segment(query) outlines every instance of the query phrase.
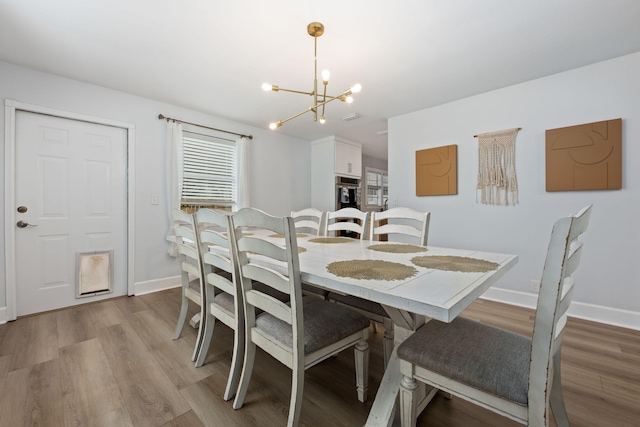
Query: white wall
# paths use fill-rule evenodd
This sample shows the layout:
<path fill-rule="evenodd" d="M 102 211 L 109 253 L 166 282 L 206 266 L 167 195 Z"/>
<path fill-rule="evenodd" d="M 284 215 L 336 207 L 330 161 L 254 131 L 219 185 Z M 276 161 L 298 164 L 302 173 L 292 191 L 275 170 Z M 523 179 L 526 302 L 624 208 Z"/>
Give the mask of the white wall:
<path fill-rule="evenodd" d="M 529 291 L 530 279 L 539 280 L 550 233 L 555 219 L 575 212 L 589 203 L 594 204 L 590 228 L 583 238 L 585 245 L 581 266 L 576 274 L 577 283 L 572 308 L 574 315 L 640 329 L 640 277 L 637 266 L 640 262 L 640 227 L 636 221 L 640 215 L 640 59 L 640 52 L 567 72 L 509 87 L 394 118 L 389 120 L 389 160 L 390 202 L 432 212 L 429 243 L 435 246 L 448 246 L 517 254 L 520 262 L 487 294 L 507 301 L 531 305 L 536 301 Z M 607 191 L 545 192 L 545 130 L 611 119 L 623 118 L 623 189 Z M 514 207 L 482 205 L 476 202 L 477 140 L 472 135 L 521 126 L 516 141 L 516 167 L 520 203 Z M 415 196 L 415 151 L 450 144 L 458 145 L 458 196 L 419 197 Z"/>
<path fill-rule="evenodd" d="M 362 160 L 362 176 L 364 181 L 365 175 L 365 168 L 368 167 L 386 171 L 388 167 L 388 163 L 386 159 L 379 159 L 374 157 L 363 155 Z"/>
<path fill-rule="evenodd" d="M 159 114 L 209 126 L 255 136 L 250 145 L 251 186 L 251 205 L 276 215 L 289 214 L 293 207 L 309 205 L 310 174 L 309 170 L 310 142 L 284 136 L 265 129 L 260 129 L 176 106 L 111 90 L 0 62 L 0 99 L 6 99 L 135 124 L 135 160 L 135 218 L 136 222 L 135 241 L 135 283 L 146 282 L 177 276 L 175 260 L 167 256 L 164 236 L 169 223 L 166 207 L 165 186 L 165 121 L 157 120 Z M 0 273 L 0 314 L 5 305 L 5 271 L 3 263 Z M 0 191 L 4 201 L 4 160 L 0 164 Z M 0 114 L 0 140 L 4 141 L 4 114 Z M 151 205 L 151 195 L 160 195 L 160 205 Z M 4 260 L 4 244 L 0 249 L 0 259 Z M 4 211 L 1 218 L 4 224 Z M 4 241 L 4 228 L 1 232 Z"/>

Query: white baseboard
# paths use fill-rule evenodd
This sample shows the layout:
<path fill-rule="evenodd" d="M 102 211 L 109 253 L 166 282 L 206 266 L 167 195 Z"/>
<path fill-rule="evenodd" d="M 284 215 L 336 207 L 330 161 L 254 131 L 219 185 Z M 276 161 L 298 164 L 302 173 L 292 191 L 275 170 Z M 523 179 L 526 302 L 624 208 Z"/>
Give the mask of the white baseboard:
<path fill-rule="evenodd" d="M 640 330 L 640 313 L 631 311 L 584 303 L 573 301 L 571 304 L 567 313 L 569 317 L 573 317 L 605 324 L 637 330 Z M 490 288 L 481 298 L 513 305 L 535 309 L 537 302 L 537 294 L 529 293 L 498 288 Z"/>
<path fill-rule="evenodd" d="M 640 313 L 573 301 L 568 312 L 568 316 L 582 319 L 636 330 L 640 330 Z M 481 298 L 498 302 L 535 309 L 537 301 L 537 294 L 529 293 L 498 288 L 490 288 Z M 166 278 L 136 283 L 135 286 L 135 295 L 141 295 L 164 290 L 181 286 L 181 280 L 180 276 Z M 7 311 L 6 307 L 0 307 L 0 324 L 7 323 Z"/>
<path fill-rule="evenodd" d="M 135 283 L 134 288 L 135 288 L 134 295 L 141 295 L 164 290 L 182 286 L 181 285 L 181 276 L 174 276 L 176 277 L 171 277 Z"/>
<path fill-rule="evenodd" d="M 181 286 L 181 277 L 179 276 L 152 280 L 143 282 L 135 283 L 134 287 L 135 291 L 134 295 L 141 295 L 173 288 Z M 7 323 L 7 307 L 0 307 L 0 324 Z"/>

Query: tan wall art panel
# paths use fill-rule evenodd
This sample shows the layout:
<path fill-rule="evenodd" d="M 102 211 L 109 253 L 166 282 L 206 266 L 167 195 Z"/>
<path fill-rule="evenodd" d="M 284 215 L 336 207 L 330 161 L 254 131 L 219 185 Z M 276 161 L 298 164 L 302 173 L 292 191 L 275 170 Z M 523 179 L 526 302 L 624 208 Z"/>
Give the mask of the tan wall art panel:
<path fill-rule="evenodd" d="M 622 189 L 622 119 L 605 121 L 549 130 L 546 131 L 546 191 Z"/>
<path fill-rule="evenodd" d="M 457 194 L 457 145 L 450 145 L 435 148 L 420 150 L 416 151 L 416 195 L 421 196 L 444 195 L 453 195 Z"/>

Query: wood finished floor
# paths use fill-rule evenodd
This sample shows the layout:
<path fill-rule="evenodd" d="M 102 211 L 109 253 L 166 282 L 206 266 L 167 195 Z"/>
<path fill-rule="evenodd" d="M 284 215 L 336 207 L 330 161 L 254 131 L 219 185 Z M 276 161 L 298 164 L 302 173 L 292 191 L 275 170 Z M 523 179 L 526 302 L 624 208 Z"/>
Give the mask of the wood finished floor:
<path fill-rule="evenodd" d="M 174 289 L 142 296 L 117 298 L 98 303 L 23 318 L 0 326 L 0 426 L 248 426 L 286 426 L 290 386 L 290 371 L 263 352 L 258 353 L 254 372 L 244 407 L 236 411 L 222 397 L 228 372 L 233 338 L 230 330 L 218 323 L 205 366 L 195 369 L 190 359 L 196 334 L 188 325 L 179 340 L 171 340 L 179 308 L 179 289 Z M 563 346 L 563 388 L 569 416 L 573 427 L 640 426 L 640 332 L 570 318 Z M 304 399 L 300 426 L 362 426 L 365 421 L 382 374 L 382 332 L 371 334 L 370 399 L 365 405 L 358 402 L 355 390 L 353 351 L 347 351 L 308 370 L 305 377 Z M 459 399 L 448 400 L 438 395 L 418 419 L 418 426 L 514 426 L 519 425 Z M 527 335 L 531 335 L 533 312 L 527 309 L 479 300 L 465 311 L 465 316 Z"/>

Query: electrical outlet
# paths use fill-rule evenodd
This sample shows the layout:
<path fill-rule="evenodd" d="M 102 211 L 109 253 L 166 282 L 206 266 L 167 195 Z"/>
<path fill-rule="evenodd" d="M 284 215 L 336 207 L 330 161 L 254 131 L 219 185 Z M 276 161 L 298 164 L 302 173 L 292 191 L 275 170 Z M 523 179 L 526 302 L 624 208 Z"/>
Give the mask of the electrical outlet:
<path fill-rule="evenodd" d="M 540 281 L 538 280 L 530 280 L 530 292 L 537 293 L 539 292 L 540 288 Z"/>

